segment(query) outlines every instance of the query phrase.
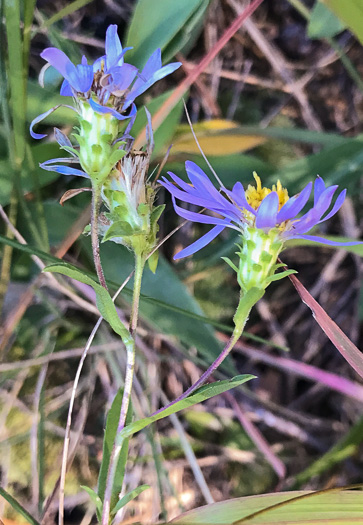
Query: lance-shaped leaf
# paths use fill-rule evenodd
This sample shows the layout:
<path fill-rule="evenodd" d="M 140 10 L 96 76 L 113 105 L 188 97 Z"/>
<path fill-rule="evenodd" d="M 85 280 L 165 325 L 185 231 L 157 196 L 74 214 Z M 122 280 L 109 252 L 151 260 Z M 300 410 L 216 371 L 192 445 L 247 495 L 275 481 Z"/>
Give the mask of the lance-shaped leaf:
<path fill-rule="evenodd" d="M 311 310 L 315 319 L 331 341 L 341 354 L 360 376 L 363 378 L 363 354 L 352 342 L 337 325 L 328 315 L 297 278 L 295 275 L 288 275 L 299 294 L 302 300 Z"/>
<path fill-rule="evenodd" d="M 43 271 L 59 273 L 76 280 L 93 288 L 96 294 L 96 303 L 101 315 L 110 325 L 115 332 L 120 335 L 125 345 L 132 341 L 132 338 L 127 329 L 121 321 L 117 313 L 116 308 L 107 290 L 81 271 L 74 268 L 66 264 L 54 264 L 46 267 Z"/>
<path fill-rule="evenodd" d="M 122 440 L 130 436 L 143 429 L 154 422 L 164 418 L 170 415 L 178 412 L 184 409 L 199 403 L 225 392 L 250 380 L 255 378 L 255 376 L 246 374 L 237 376 L 229 380 L 225 380 L 216 382 L 202 386 L 186 398 L 173 404 L 153 415 L 135 422 L 124 428 L 118 436 L 118 439 Z"/>

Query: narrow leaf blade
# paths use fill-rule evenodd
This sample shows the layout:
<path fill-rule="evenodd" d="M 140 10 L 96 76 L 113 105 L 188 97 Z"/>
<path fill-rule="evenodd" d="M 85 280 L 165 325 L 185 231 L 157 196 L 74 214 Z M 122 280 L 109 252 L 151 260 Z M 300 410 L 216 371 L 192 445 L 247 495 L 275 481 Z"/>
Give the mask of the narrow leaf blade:
<path fill-rule="evenodd" d="M 28 522 L 31 525 L 40 525 L 38 521 L 30 515 L 30 513 L 14 498 L 4 489 L 0 487 L 0 494 L 13 508 L 15 510 L 21 514 Z"/>
<path fill-rule="evenodd" d="M 297 278 L 296 276 L 290 275 L 289 277 L 299 294 L 304 303 L 311 309 L 313 316 L 322 329 L 341 354 L 360 376 L 363 378 L 363 354 L 350 340 L 344 333 L 328 315 Z"/>
<path fill-rule="evenodd" d="M 128 437 L 143 429 L 153 423 L 170 415 L 178 412 L 184 409 L 204 401 L 238 386 L 256 377 L 252 375 L 240 375 L 228 380 L 215 382 L 201 387 L 185 399 L 178 402 L 172 405 L 160 412 L 148 417 L 135 422 L 128 426 L 120 433 L 120 438 Z"/>

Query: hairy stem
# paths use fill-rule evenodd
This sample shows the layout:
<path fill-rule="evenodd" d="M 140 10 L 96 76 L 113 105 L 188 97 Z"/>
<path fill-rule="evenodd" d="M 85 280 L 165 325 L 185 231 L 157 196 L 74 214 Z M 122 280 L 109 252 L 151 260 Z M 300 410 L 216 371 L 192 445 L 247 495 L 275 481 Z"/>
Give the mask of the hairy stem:
<path fill-rule="evenodd" d="M 100 256 L 100 252 L 98 230 L 98 220 L 101 201 L 101 189 L 99 185 L 93 185 L 92 192 L 92 201 L 91 224 L 91 237 L 93 257 L 95 267 L 98 278 L 101 285 L 107 290 L 107 286 L 102 267 Z"/>
<path fill-rule="evenodd" d="M 112 492 L 115 475 L 123 443 L 123 439 L 118 439 L 119 433 L 124 429 L 131 396 L 135 362 L 135 342 L 138 317 L 139 303 L 142 278 L 145 260 L 142 256 L 135 255 L 135 269 L 132 306 L 130 320 L 130 326 L 129 330 L 133 340 L 126 344 L 127 357 L 125 381 L 120 413 L 116 436 L 112 452 L 110 459 L 103 504 L 102 525 L 109 525 L 110 519 Z"/>
<path fill-rule="evenodd" d="M 162 412 L 166 409 L 181 401 L 187 397 L 206 382 L 209 377 L 213 374 L 229 354 L 240 337 L 242 333 L 249 316 L 251 309 L 264 294 L 264 290 L 255 288 L 251 288 L 243 297 L 242 295 L 234 317 L 235 327 L 231 336 L 225 347 L 217 358 L 193 385 L 192 385 L 182 394 L 176 399 L 169 403 L 152 414 L 153 416 Z"/>

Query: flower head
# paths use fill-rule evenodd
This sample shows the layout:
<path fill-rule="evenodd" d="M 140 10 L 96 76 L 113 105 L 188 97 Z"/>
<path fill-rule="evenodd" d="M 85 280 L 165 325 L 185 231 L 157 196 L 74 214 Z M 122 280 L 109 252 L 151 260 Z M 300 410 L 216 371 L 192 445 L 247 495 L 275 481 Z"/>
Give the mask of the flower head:
<path fill-rule="evenodd" d="M 115 165 L 124 155 L 123 145 L 130 136 L 130 131 L 136 117 L 136 107 L 133 101 L 154 83 L 177 69 L 182 64 L 178 62 L 162 67 L 160 49 L 155 50 L 141 72 L 134 66 L 124 62 L 124 55 L 130 48 L 122 48 L 116 25 L 110 25 L 106 31 L 105 55 L 96 60 L 93 65 L 88 65 L 87 59 L 83 56 L 81 64 L 75 66 L 64 52 L 56 48 L 47 48 L 40 54 L 49 64 L 59 71 L 64 78 L 60 93 L 64 96 L 73 96 L 75 106 L 65 106 L 78 113 L 79 127 L 73 135 L 78 144 L 74 145 L 57 129 L 56 137 L 62 149 L 70 153 L 72 157 L 47 160 L 41 165 L 44 169 L 64 174 L 87 177 L 97 184 L 102 184 Z M 47 135 L 34 133 L 34 126 L 60 106 L 55 106 L 33 120 L 30 127 L 31 136 L 39 140 Z M 122 122 L 126 119 L 130 119 L 126 129 Z M 71 165 L 78 162 L 81 166 L 81 170 Z"/>
<path fill-rule="evenodd" d="M 146 110 L 148 122 L 147 129 L 148 142 L 145 151 L 129 150 L 116 165 L 103 185 L 101 191 L 102 200 L 107 210 L 100 218 L 99 231 L 105 241 L 110 240 L 118 244 L 122 244 L 140 255 L 148 255 L 156 245 L 156 237 L 158 230 L 157 222 L 165 206 L 154 206 L 154 202 L 156 193 L 154 185 L 147 180 L 150 159 L 154 147 L 150 113 Z"/>
<path fill-rule="evenodd" d="M 236 183 L 231 191 L 221 187 L 221 193 L 217 190 L 207 176 L 194 162 L 186 161 L 186 170 L 191 184 L 187 184 L 173 173 L 169 173 L 173 183 L 164 178 L 161 184 L 171 193 L 175 210 L 182 218 L 196 222 L 215 225 L 209 232 L 176 255 L 177 259 L 193 254 L 208 244 L 227 227 L 239 232 L 242 239 L 242 246 L 239 254 L 241 261 L 238 273 L 241 286 L 245 288 L 248 280 L 248 287 L 256 286 L 259 279 L 267 283 L 272 277 L 276 268 L 277 258 L 283 247 L 284 242 L 290 239 L 305 239 L 328 245 L 339 245 L 360 244 L 357 242 L 342 243 L 307 234 L 312 228 L 329 219 L 339 210 L 345 199 L 346 189 L 340 193 L 332 207 L 332 201 L 338 186 L 326 186 L 322 178 L 317 177 L 314 184 L 314 204 L 304 215 L 299 216 L 309 199 L 313 186 L 310 181 L 300 193 L 289 198 L 288 194 L 279 181 L 271 189 L 262 187 L 260 178 L 254 173 L 256 186 L 249 185 L 246 191 L 240 182 Z M 188 211 L 177 205 L 176 199 L 199 206 L 210 211 L 213 215 Z"/>
<path fill-rule="evenodd" d="M 47 48 L 40 55 L 64 77 L 60 93 L 64 96 L 72 96 L 76 99 L 87 100 L 94 110 L 101 113 L 110 113 L 117 119 L 122 120 L 133 116 L 135 110 L 130 108 L 136 98 L 157 81 L 174 72 L 181 64 L 177 62 L 162 67 L 160 49 L 155 50 L 140 73 L 136 66 L 124 62 L 124 55 L 131 47 L 123 49 L 117 33 L 117 25 L 110 25 L 107 30 L 105 46 L 106 54 L 96 60 L 93 65 L 87 65 L 87 59 L 83 56 L 81 64 L 75 66 L 64 52 L 56 48 Z"/>

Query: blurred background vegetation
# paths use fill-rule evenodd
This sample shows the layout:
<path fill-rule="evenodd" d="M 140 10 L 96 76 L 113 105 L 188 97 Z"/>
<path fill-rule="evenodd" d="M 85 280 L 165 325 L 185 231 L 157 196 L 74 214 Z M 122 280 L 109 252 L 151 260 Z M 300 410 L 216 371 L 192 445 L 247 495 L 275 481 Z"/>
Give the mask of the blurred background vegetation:
<path fill-rule="evenodd" d="M 60 47 L 77 64 L 83 53 L 92 61 L 102 53 L 107 25 L 117 23 L 123 46 L 133 46 L 126 59 L 139 67 L 157 46 L 162 49 L 164 63 L 176 57 L 184 67 L 149 90 L 143 102 L 154 115 L 190 70 L 206 55 L 247 4 L 241 0 L 72 0 L 2 0 L 0 46 L 0 202 L 16 231 L 0 219 L 0 304 L 1 308 L 0 421 L 1 486 L 19 500 L 35 517 L 40 517 L 47 501 L 47 523 L 54 523 L 57 511 L 57 494 L 52 494 L 59 476 L 64 430 L 72 384 L 80 355 L 97 318 L 92 295 L 84 285 L 40 273 L 41 265 L 61 258 L 92 272 L 90 239 L 82 234 L 91 214 L 88 191 L 61 206 L 59 201 L 65 191 L 85 186 L 85 181 L 40 170 L 38 163 L 60 155 L 51 132 L 54 125 L 69 133 L 75 122 L 71 111 L 61 108 L 38 127 L 50 135 L 40 143 L 29 138 L 28 125 L 35 116 L 64 101 L 58 94 L 62 78 L 51 68 L 42 75 L 44 88 L 37 81 L 44 63 L 38 54 L 47 46 Z M 144 482 L 153 486 L 127 507 L 125 519 L 147 523 L 173 517 L 196 506 L 239 496 L 294 489 L 321 489 L 363 481 L 362 445 L 363 425 L 362 413 L 363 387 L 355 373 L 328 340 L 287 279 L 271 286 L 249 321 L 246 336 L 216 376 L 225 378 L 238 373 L 253 373 L 259 378 L 249 384 L 158 424 L 132 438 L 127 476 L 129 490 Z M 227 188 L 237 181 L 250 184 L 255 169 L 267 186 L 279 179 L 292 195 L 319 173 L 327 182 L 348 188 L 349 196 L 337 218 L 327 224 L 323 234 L 357 239 L 362 231 L 361 203 L 363 83 L 363 12 L 360 1 L 265 0 L 193 84 L 184 98 L 202 148 Z M 205 231 L 203 225 L 187 224 L 162 245 L 157 273 L 146 272 L 142 288 L 141 315 L 133 406 L 137 416 L 146 415 L 182 392 L 218 354 L 230 331 L 239 292 L 235 276 L 220 256 L 234 257 L 236 237 L 230 230 L 195 256 L 174 264 L 171 256 Z M 72 437 L 73 461 L 66 483 L 66 523 L 90 523 L 94 510 L 80 485 L 95 486 L 101 457 L 105 415 L 123 379 L 125 358 L 120 341 L 104 325 L 98 333 L 78 388 Z M 295 243 L 283 255 L 284 262 L 300 272 L 298 277 L 357 346 L 362 342 L 361 248 L 338 249 Z M 181 99 L 155 132 L 156 145 L 152 169 L 159 167 L 170 145 L 174 144 L 162 173 L 170 170 L 185 178 L 184 161 L 190 158 L 207 170 L 190 131 Z M 108 244 L 101 247 L 105 276 L 114 291 L 132 271 L 132 256 L 121 246 Z M 179 224 L 168 196 L 161 188 L 157 199 L 168 206 L 161 220 L 160 239 Z M 118 302 L 123 316 L 129 316 L 130 287 Z M 0 516 L 19 520 L 19 515 L 1 499 Z M 132 134 L 137 137 L 145 123 L 145 115 L 141 108 Z"/>

